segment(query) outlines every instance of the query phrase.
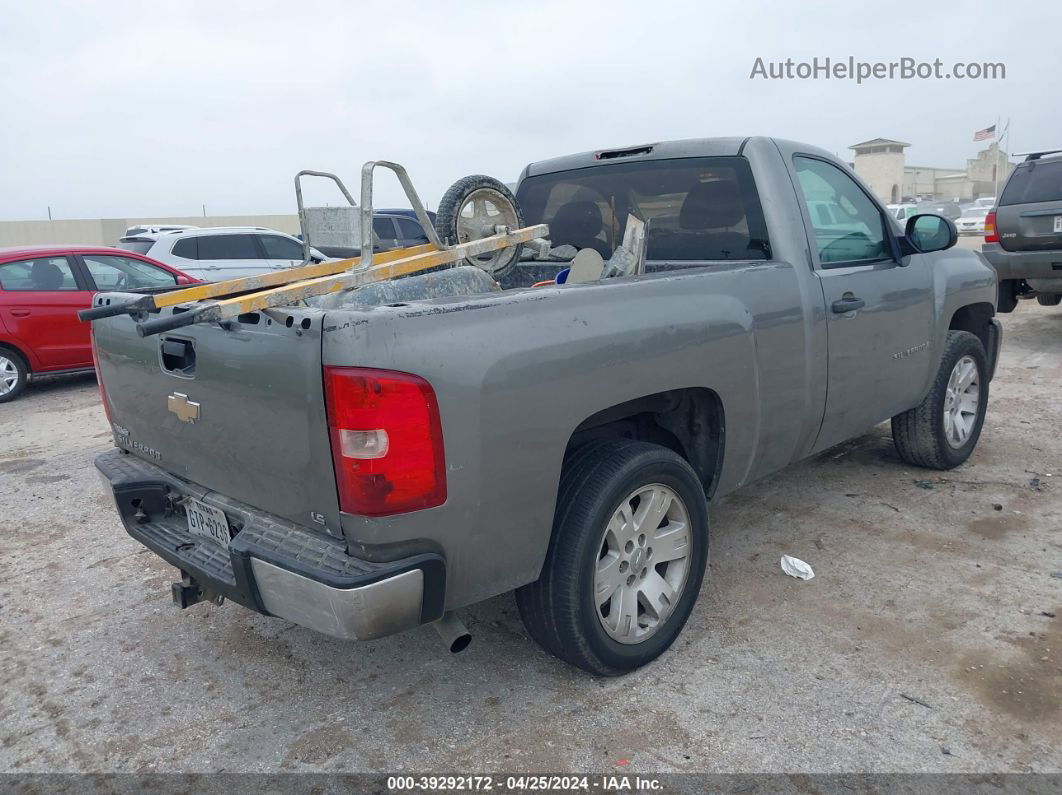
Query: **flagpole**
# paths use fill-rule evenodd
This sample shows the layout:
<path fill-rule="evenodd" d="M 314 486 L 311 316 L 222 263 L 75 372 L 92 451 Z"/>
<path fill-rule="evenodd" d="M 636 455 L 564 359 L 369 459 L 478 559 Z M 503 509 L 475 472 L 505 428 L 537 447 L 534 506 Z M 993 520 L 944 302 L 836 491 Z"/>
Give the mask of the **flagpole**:
<path fill-rule="evenodd" d="M 999 164 L 999 160 L 998 155 L 1001 148 L 1000 144 L 1001 140 L 999 136 L 1000 124 L 1000 116 L 997 114 L 997 122 L 995 127 L 997 151 L 994 162 L 993 167 L 994 184 L 993 195 L 994 200 L 998 202 Z"/>

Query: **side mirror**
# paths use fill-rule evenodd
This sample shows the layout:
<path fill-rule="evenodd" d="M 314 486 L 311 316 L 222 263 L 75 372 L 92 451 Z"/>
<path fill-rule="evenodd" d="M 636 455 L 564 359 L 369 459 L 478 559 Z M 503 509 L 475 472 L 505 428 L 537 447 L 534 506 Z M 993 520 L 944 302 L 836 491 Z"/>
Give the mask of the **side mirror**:
<path fill-rule="evenodd" d="M 917 214 L 907 220 L 905 234 L 912 247 L 920 253 L 928 253 L 945 250 L 955 245 L 958 239 L 958 233 L 955 224 L 950 220 L 942 216 L 933 214 Z"/>

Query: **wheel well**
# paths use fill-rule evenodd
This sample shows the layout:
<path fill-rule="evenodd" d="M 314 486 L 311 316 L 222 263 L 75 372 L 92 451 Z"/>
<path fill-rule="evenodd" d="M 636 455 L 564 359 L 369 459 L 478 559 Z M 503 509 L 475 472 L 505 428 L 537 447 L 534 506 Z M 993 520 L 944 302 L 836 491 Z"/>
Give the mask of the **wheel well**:
<path fill-rule="evenodd" d="M 19 356 L 28 371 L 32 371 L 32 366 L 29 357 L 19 347 L 7 342 L 0 342 L 0 350 L 7 350 L 12 352 Z"/>
<path fill-rule="evenodd" d="M 971 332 L 980 339 L 986 351 L 991 355 L 992 347 L 989 326 L 989 322 L 995 313 L 994 307 L 988 303 L 978 303 L 961 307 L 954 312 L 949 325 L 949 330 L 961 330 Z"/>
<path fill-rule="evenodd" d="M 578 425 L 568 443 L 565 456 L 587 442 L 601 439 L 624 438 L 655 443 L 669 448 L 688 461 L 700 479 L 708 496 L 714 492 L 723 459 L 725 422 L 722 404 L 715 391 L 704 388 L 688 388 L 663 392 L 638 398 L 599 411 Z"/>

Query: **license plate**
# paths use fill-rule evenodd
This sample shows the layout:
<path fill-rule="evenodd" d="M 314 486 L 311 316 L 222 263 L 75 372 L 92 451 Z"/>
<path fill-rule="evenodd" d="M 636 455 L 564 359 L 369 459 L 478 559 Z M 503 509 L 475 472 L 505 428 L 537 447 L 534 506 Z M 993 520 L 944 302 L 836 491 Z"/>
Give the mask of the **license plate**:
<path fill-rule="evenodd" d="M 191 534 L 208 538 L 224 546 L 228 546 L 231 535 L 228 523 L 225 514 L 221 510 L 190 498 L 185 503 L 188 529 Z"/>
<path fill-rule="evenodd" d="M 1054 233 L 1062 233 L 1062 216 L 1054 216 Z"/>

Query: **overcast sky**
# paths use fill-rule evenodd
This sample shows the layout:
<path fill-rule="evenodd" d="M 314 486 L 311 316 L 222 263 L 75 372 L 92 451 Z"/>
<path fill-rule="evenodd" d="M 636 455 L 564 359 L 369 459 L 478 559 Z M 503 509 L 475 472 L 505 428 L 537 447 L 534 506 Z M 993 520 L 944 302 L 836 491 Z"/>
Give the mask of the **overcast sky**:
<path fill-rule="evenodd" d="M 909 141 L 908 164 L 959 167 L 977 151 L 972 134 L 1001 117 L 1012 119 L 1013 151 L 1062 143 L 1057 36 L 1062 10 L 1052 2 L 857 3 L 839 2 L 562 2 L 252 2 L 144 2 L 42 3 L 2 0 L 0 30 L 0 220 L 46 218 L 48 204 L 56 218 L 174 215 L 215 214 L 294 212 L 293 174 L 302 167 L 339 172 L 356 194 L 359 165 L 370 158 L 404 162 L 424 198 L 433 209 L 448 184 L 469 173 L 486 173 L 511 182 L 527 162 L 560 154 L 674 138 L 758 134 L 806 140 L 849 158 L 848 144 L 879 136 Z M 923 60 L 1005 62 L 1006 80 L 765 81 L 748 79 L 755 61 L 851 57 L 864 61 Z M 378 186 L 378 206 L 394 204 L 402 194 L 386 174 Z M 337 201 L 337 195 L 317 189 L 311 202 Z"/>

